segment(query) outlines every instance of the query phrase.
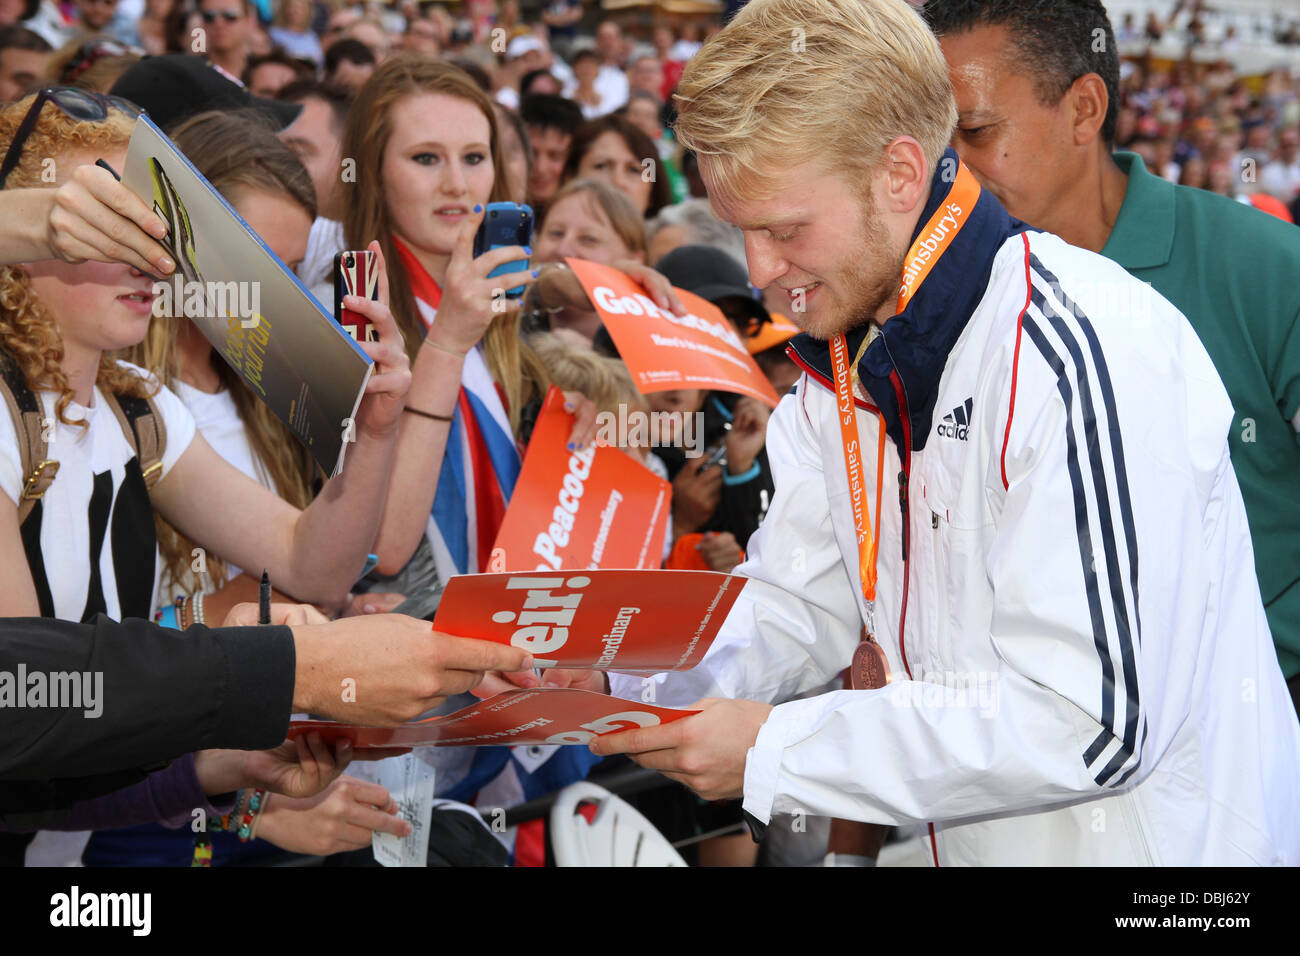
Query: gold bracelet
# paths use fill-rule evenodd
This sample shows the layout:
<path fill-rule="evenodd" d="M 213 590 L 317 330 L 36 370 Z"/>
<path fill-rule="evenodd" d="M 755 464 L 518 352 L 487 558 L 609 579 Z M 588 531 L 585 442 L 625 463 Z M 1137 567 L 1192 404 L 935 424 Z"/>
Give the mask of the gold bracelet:
<path fill-rule="evenodd" d="M 440 351 L 457 357 L 463 359 L 466 357 L 467 353 L 458 352 L 454 350 L 444 347 L 433 342 L 426 337 L 422 341 L 422 345 L 426 345 Z"/>

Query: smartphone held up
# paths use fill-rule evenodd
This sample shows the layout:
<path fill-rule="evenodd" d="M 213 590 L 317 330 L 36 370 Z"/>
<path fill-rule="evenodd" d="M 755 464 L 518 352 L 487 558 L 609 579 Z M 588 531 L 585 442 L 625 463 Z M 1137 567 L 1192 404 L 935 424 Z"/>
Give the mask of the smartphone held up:
<path fill-rule="evenodd" d="M 488 203 L 475 237 L 473 253 L 476 258 L 484 253 L 497 248 L 512 246 L 531 247 L 534 219 L 531 206 L 510 202 Z M 488 278 L 524 271 L 529 268 L 529 260 L 525 258 L 508 262 L 495 268 L 488 274 Z M 521 285 L 507 290 L 504 294 L 509 298 L 517 298 L 523 295 L 525 287 Z"/>
<path fill-rule="evenodd" d="M 349 294 L 377 301 L 379 294 L 377 256 L 369 250 L 354 251 L 346 250 L 337 254 L 334 259 L 334 316 L 342 328 L 358 342 L 378 342 L 378 332 L 367 317 L 343 306 L 343 298 Z"/>

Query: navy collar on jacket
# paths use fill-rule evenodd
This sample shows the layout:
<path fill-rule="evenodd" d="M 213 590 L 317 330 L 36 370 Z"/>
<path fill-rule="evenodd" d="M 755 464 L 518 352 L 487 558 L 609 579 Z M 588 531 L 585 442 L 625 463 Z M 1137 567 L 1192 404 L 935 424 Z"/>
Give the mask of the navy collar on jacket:
<path fill-rule="evenodd" d="M 904 311 L 885 322 L 877 339 L 868 347 L 858 368 L 860 381 L 885 418 L 888 434 L 902 455 L 904 432 L 897 392 L 902 392 L 908 410 L 912 451 L 923 450 L 929 433 L 939 381 L 951 350 L 984 295 L 994 258 L 1007 238 L 1030 228 L 1011 217 L 989 190 L 983 190 L 967 222 L 913 296 Z M 957 154 L 948 148 L 937 167 L 930 194 L 911 238 L 913 242 L 952 188 L 951 171 L 956 168 Z M 830 382 L 834 380 L 829 344 L 804 333 L 792 338 L 790 346 L 801 362 Z M 850 355 L 855 355 L 870 327 L 866 322 L 846 335 Z M 897 376 L 898 390 L 891 379 Z"/>

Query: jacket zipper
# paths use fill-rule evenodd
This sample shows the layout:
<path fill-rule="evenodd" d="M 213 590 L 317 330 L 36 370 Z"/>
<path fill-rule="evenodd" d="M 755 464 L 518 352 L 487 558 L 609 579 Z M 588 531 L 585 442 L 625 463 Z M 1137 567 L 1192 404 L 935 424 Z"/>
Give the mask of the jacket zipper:
<path fill-rule="evenodd" d="M 942 520 L 938 514 L 932 510 L 932 526 L 931 545 L 933 549 L 935 574 L 940 586 L 936 590 L 937 613 L 936 618 L 937 627 L 936 634 L 937 652 L 941 667 L 951 670 L 954 666 L 954 655 L 952 651 L 947 593 L 945 585 L 948 579 L 948 573 L 945 561 L 944 532 L 941 528 Z"/>
<path fill-rule="evenodd" d="M 904 574 L 899 629 L 898 633 L 900 654 L 910 680 L 912 676 L 905 649 L 905 624 L 910 574 L 909 550 L 910 524 L 908 485 L 910 472 L 911 438 L 910 420 L 905 396 L 898 373 L 894 370 L 889 377 L 899 404 L 904 446 L 900 451 L 901 469 L 898 476 L 900 509 L 902 518 L 900 543 Z"/>
<path fill-rule="evenodd" d="M 910 418 L 905 395 L 898 372 L 894 369 L 890 378 L 899 407 L 904 446 L 900 456 L 902 468 L 899 474 L 899 495 L 902 524 L 900 540 L 904 574 L 899 630 L 899 642 L 900 654 L 909 678 L 912 677 L 905 650 L 905 624 L 910 576 L 910 563 L 908 559 L 908 551 L 910 535 L 910 518 L 908 500 L 908 483 L 910 472 L 911 440 Z M 933 822 L 927 824 L 931 841 L 932 857 L 936 867 L 940 866 L 937 850 L 937 839 Z"/>
<path fill-rule="evenodd" d="M 911 438 L 910 418 L 901 381 L 896 370 L 891 373 L 890 380 L 899 405 L 904 444 L 900 457 L 902 468 L 899 474 L 899 499 L 902 518 L 902 532 L 900 537 L 901 553 L 904 572 L 899 630 L 899 648 L 904 667 L 910 680 L 912 675 L 907 661 L 904 636 L 910 574 L 910 564 L 908 558 L 908 547 L 910 535 L 910 519 L 908 501 L 908 480 L 910 472 Z M 831 382 L 813 369 L 799 357 L 793 348 L 788 348 L 786 353 L 800 368 L 834 394 L 834 388 Z M 933 823 L 928 824 L 934 863 L 938 868 L 937 841 Z M 877 411 L 876 406 L 864 402 L 855 395 L 854 400 L 857 406 Z"/>

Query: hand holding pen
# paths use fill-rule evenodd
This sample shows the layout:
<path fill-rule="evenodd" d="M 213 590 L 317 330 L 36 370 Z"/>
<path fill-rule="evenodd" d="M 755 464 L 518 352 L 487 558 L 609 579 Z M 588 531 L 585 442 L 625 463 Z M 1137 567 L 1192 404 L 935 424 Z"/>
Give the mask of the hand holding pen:
<path fill-rule="evenodd" d="M 175 262 L 161 241 L 167 234 L 166 224 L 143 199 L 120 183 L 120 175 L 101 158 L 92 166 L 79 167 L 67 182 L 51 193 L 42 189 L 50 207 L 44 221 L 50 256 L 72 262 L 86 261 L 123 262 L 143 272 L 161 277 L 175 272 Z"/>

